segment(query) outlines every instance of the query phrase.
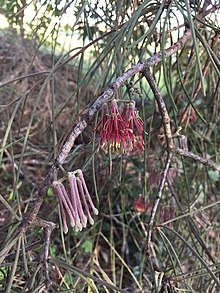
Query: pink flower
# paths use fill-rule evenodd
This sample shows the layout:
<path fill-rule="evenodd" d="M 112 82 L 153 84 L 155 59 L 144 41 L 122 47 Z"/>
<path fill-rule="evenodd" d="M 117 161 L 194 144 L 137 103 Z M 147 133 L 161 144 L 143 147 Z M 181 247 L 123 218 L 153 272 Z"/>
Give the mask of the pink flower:
<path fill-rule="evenodd" d="M 96 216 L 98 212 L 93 203 L 87 187 L 85 181 L 83 174 L 81 170 L 77 170 L 69 173 L 68 179 L 70 188 L 70 195 L 66 190 L 63 184 L 58 181 L 54 181 L 53 184 L 54 189 L 59 200 L 64 231 L 65 234 L 68 233 L 67 219 L 66 216 L 69 216 L 71 226 L 73 227 L 75 231 L 80 231 L 87 226 L 87 218 L 92 226 L 94 221 L 89 210 L 89 207 Z M 87 198 L 88 199 L 84 198 L 86 193 Z M 85 213 L 83 212 L 85 207 Z"/>
<path fill-rule="evenodd" d="M 77 185 L 76 181 L 76 177 L 73 173 L 69 173 L 68 180 L 69 180 L 71 199 L 72 205 L 75 211 L 75 217 L 76 225 L 80 231 L 81 231 L 83 226 L 85 228 L 87 223 L 87 219 L 83 211 L 82 206 L 80 199 Z"/>
<path fill-rule="evenodd" d="M 61 182 L 55 181 L 53 183 L 53 187 L 56 192 L 56 194 L 61 204 L 61 212 L 65 210 L 65 211 L 68 215 L 70 219 L 71 226 L 74 227 L 75 225 L 75 211 L 72 206 L 68 196 L 66 190 L 64 186 Z"/>
<path fill-rule="evenodd" d="M 87 222 L 87 218 L 88 217 L 89 222 L 92 226 L 94 223 L 94 221 L 90 213 L 88 204 L 89 204 L 91 209 L 95 215 L 98 215 L 98 211 L 95 207 L 93 203 L 87 187 L 85 181 L 82 171 L 80 169 L 74 172 L 69 172 L 69 180 L 71 191 L 71 196 L 74 207 L 75 206 L 79 213 L 79 215 L 77 219 L 80 223 L 82 223 L 83 227 L 86 227 Z M 80 195 L 81 196 L 86 212 L 87 216 L 86 217 L 83 211 L 80 199 Z M 88 200 L 88 203 L 87 202 L 85 195 L 86 194 Z"/>

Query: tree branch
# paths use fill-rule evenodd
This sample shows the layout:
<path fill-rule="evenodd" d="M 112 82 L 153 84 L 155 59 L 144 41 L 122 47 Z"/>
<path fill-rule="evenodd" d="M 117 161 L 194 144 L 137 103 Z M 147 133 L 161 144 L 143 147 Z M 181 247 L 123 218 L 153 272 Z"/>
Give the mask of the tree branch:
<path fill-rule="evenodd" d="M 148 225 L 147 247 L 147 251 L 149 254 L 152 234 L 153 225 L 159 203 L 162 196 L 162 192 L 166 181 L 167 172 L 168 172 L 172 157 L 174 153 L 175 153 L 191 158 L 220 172 L 220 166 L 212 161 L 201 157 L 197 155 L 185 150 L 178 147 L 174 145 L 172 135 L 171 128 L 170 119 L 165 103 L 156 83 L 155 79 L 151 73 L 149 68 L 145 68 L 142 72 L 144 76 L 145 76 L 154 95 L 158 104 L 159 109 L 162 119 L 167 145 L 168 154 L 165 166 L 160 183 L 158 191 L 156 200 L 153 207 Z"/>
<path fill-rule="evenodd" d="M 172 150 L 172 152 L 180 155 L 183 156 L 190 158 L 207 166 L 219 172 L 220 172 L 220 165 L 216 163 L 211 160 L 204 158 L 186 150 L 180 148 L 176 146 L 174 146 Z"/>
<path fill-rule="evenodd" d="M 147 251 L 149 254 L 151 244 L 152 234 L 153 227 L 154 221 L 159 204 L 162 197 L 162 193 L 166 182 L 167 173 L 168 173 L 172 158 L 173 154 L 170 152 L 168 152 L 166 161 L 165 166 L 163 171 L 161 180 L 159 186 L 156 199 L 153 207 L 151 213 L 150 219 L 148 223 L 148 232 L 146 244 Z"/>

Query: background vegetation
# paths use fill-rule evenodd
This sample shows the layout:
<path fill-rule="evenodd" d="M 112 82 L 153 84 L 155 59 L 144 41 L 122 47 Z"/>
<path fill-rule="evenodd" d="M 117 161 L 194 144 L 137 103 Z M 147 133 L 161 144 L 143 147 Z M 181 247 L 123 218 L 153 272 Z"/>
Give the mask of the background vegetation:
<path fill-rule="evenodd" d="M 110 154 L 101 149 L 97 153 L 98 135 L 93 129 L 100 115 L 78 137 L 63 167 L 67 171 L 82 169 L 94 201 L 99 210 L 99 215 L 95 217 L 95 224 L 79 232 L 71 230 L 64 236 L 58 201 L 50 188 L 39 213 L 41 218 L 58 223 L 60 228 L 54 230 L 51 236 L 49 270 L 51 282 L 50 289 L 45 289 L 43 268 L 40 260 L 44 237 L 42 228 L 33 227 L 12 243 L 12 249 L 4 255 L 10 238 L 16 230 L 23 216 L 37 197 L 37 191 L 68 135 L 82 116 L 108 85 L 134 65 L 173 45 L 190 28 L 192 35 L 178 52 L 167 58 L 162 53 L 162 61 L 153 67 L 152 71 L 168 109 L 174 134 L 181 125 L 180 137 L 175 141 L 183 148 L 219 164 L 220 143 L 219 114 L 219 72 L 220 68 L 219 55 L 219 1 L 133 1 L 129 0 L 117 1 L 48 1 L 12 1 L 0 0 L 0 14 L 8 21 L 8 27 L 0 31 L 0 202 L 0 239 L 4 260 L 0 266 L 0 292 L 92 292 L 219 292 L 220 253 L 218 248 L 220 243 L 219 208 L 220 172 L 190 159 L 180 156 L 173 157 L 155 220 L 150 257 L 147 252 L 146 241 L 151 208 L 155 202 L 166 159 L 163 129 L 160 114 L 151 89 L 141 73 L 133 76 L 118 91 L 119 99 L 134 99 L 148 135 L 144 134 L 145 148 L 143 152 L 135 148 L 133 152 Z M 142 200 L 149 202 L 146 209 Z"/>

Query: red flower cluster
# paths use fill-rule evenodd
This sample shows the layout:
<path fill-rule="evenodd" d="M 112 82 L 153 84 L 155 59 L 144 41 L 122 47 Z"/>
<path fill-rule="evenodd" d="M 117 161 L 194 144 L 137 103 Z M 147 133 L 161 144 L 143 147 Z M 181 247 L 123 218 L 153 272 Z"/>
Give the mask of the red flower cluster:
<path fill-rule="evenodd" d="M 61 182 L 57 181 L 53 181 L 53 186 L 57 196 L 58 197 L 61 210 L 62 222 L 63 220 L 64 234 L 68 233 L 67 219 L 66 216 L 69 216 L 71 226 L 73 227 L 75 231 L 80 231 L 87 226 L 87 219 L 92 226 L 94 221 L 91 215 L 90 210 L 91 209 L 96 216 L 98 212 L 93 203 L 85 182 L 83 174 L 80 169 L 73 172 L 68 172 L 68 179 L 70 187 L 70 197 L 64 186 Z M 86 216 L 83 210 L 83 206 L 83 204 L 86 211 Z M 87 195 L 88 203 L 86 199 L 85 194 Z M 83 202 L 82 206 L 81 199 Z M 89 208 L 90 205 L 90 209 Z"/>
<path fill-rule="evenodd" d="M 109 112 L 108 106 L 106 103 L 104 106 L 103 115 L 101 120 L 94 129 L 95 132 L 100 127 L 99 140 L 98 148 L 104 147 L 107 152 L 110 147 L 114 152 L 120 149 L 124 152 L 133 150 L 133 145 L 136 144 L 138 145 L 139 149 L 144 150 L 144 143 L 143 139 L 142 134 L 144 130 L 143 121 L 140 117 L 137 111 L 135 111 L 135 103 L 136 102 L 132 101 L 128 103 L 124 103 L 124 107 L 121 113 L 116 100 L 111 101 L 111 106 L 110 115 Z"/>
<path fill-rule="evenodd" d="M 150 207 L 151 209 L 151 205 L 148 197 L 146 200 L 146 203 L 142 194 L 139 194 L 135 199 L 132 205 L 133 209 L 138 213 L 142 213 L 146 212 Z"/>

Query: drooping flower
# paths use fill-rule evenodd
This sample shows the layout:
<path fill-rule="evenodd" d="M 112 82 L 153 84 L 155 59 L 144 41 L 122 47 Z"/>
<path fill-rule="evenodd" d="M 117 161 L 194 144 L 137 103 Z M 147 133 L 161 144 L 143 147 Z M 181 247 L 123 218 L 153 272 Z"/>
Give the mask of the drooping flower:
<path fill-rule="evenodd" d="M 87 187 L 83 174 L 81 170 L 79 170 L 77 175 L 80 180 L 80 181 L 82 184 L 84 190 L 88 198 L 89 203 L 92 210 L 95 215 L 98 215 L 98 211 L 95 207 L 93 203 Z M 85 199 L 85 196 L 82 197 Z"/>
<path fill-rule="evenodd" d="M 126 121 L 127 121 L 127 130 L 128 128 L 127 134 L 128 146 L 131 152 L 133 149 L 134 142 L 140 149 L 144 150 L 144 144 L 143 137 L 144 125 L 143 121 L 139 115 L 139 114 L 135 109 L 135 102 L 133 101 L 128 104 L 125 104 L 124 107 L 121 117 Z"/>
<path fill-rule="evenodd" d="M 122 117 L 119 110 L 116 100 L 111 101 L 111 113 L 105 124 L 103 129 L 106 136 L 109 147 L 113 149 L 113 151 L 117 151 L 122 145 L 123 149 L 126 143 L 127 129 L 127 124 L 126 122 Z"/>
<path fill-rule="evenodd" d="M 65 210 L 65 211 L 68 215 L 70 219 L 71 226 L 74 227 L 75 225 L 75 211 L 72 206 L 66 191 L 64 186 L 61 182 L 57 181 L 54 181 L 53 184 L 53 186 L 55 190 L 59 200 L 62 204 L 61 205 Z"/>
<path fill-rule="evenodd" d="M 68 228 L 66 216 L 64 207 L 62 201 L 60 201 L 61 216 L 63 224 L 63 228 L 64 234 L 67 234 L 68 232 Z"/>
<path fill-rule="evenodd" d="M 87 218 L 88 217 L 89 222 L 92 226 L 94 223 L 94 221 L 90 214 L 89 207 L 90 206 L 91 209 L 95 215 L 98 215 L 98 211 L 95 207 L 93 203 L 87 187 L 85 181 L 82 171 L 80 169 L 76 171 L 76 177 L 74 173 L 74 172 L 67 173 L 69 174 L 69 181 L 71 189 L 71 197 L 74 203 L 74 199 L 77 199 L 75 204 L 74 205 L 78 208 L 80 221 L 83 225 L 85 228 L 87 223 Z M 80 200 L 80 196 L 81 196 L 86 212 L 87 216 L 86 217 L 82 209 L 82 205 Z M 88 201 L 88 202 L 88 204 L 85 196 L 85 194 L 86 194 Z"/>
<path fill-rule="evenodd" d="M 139 213 L 143 213 L 147 211 L 151 206 L 150 202 L 148 198 L 146 199 L 146 203 L 142 194 L 139 194 L 135 199 L 133 202 L 132 206 L 135 211 L 135 212 Z"/>
<path fill-rule="evenodd" d="M 105 146 L 107 144 L 107 140 L 106 133 L 104 129 L 105 123 L 107 122 L 108 118 L 108 106 L 106 102 L 103 107 L 103 112 L 102 119 L 100 121 L 93 130 L 95 132 L 101 125 L 100 132 L 100 136 L 99 140 L 98 149 L 100 149 L 100 148 Z"/>
<path fill-rule="evenodd" d="M 121 149 L 124 153 L 128 150 L 133 151 L 133 145 L 136 144 L 139 149 L 144 149 L 143 133 L 144 129 L 143 121 L 140 117 L 137 111 L 135 111 L 135 102 L 133 101 L 124 103 L 124 108 L 121 114 L 116 100 L 111 101 L 111 110 L 109 115 L 108 110 L 106 103 L 104 106 L 102 120 L 97 124 L 93 131 L 95 131 L 100 127 L 99 138 L 99 148 L 104 147 L 108 151 L 110 147 L 114 151 Z"/>
<path fill-rule="evenodd" d="M 76 181 L 76 177 L 74 173 L 69 173 L 68 179 L 70 187 L 71 201 L 73 207 L 75 211 L 75 216 L 76 226 L 81 230 L 83 226 L 85 228 L 87 223 L 87 219 L 83 211 L 80 199 L 77 185 Z"/>
<path fill-rule="evenodd" d="M 98 212 L 93 203 L 87 187 L 85 181 L 83 174 L 81 170 L 76 170 L 76 171 L 68 173 L 68 178 L 70 189 L 70 193 L 67 192 L 64 186 L 61 182 L 57 181 L 53 181 L 53 186 L 59 201 L 61 210 L 61 214 L 63 225 L 65 235 L 68 231 L 67 220 L 67 216 L 69 217 L 71 225 L 75 231 L 80 231 L 87 226 L 87 219 L 92 226 L 94 221 L 89 210 L 89 207 L 96 216 Z M 87 199 L 85 198 L 85 194 L 87 195 Z M 83 212 L 85 207 L 85 213 Z"/>

